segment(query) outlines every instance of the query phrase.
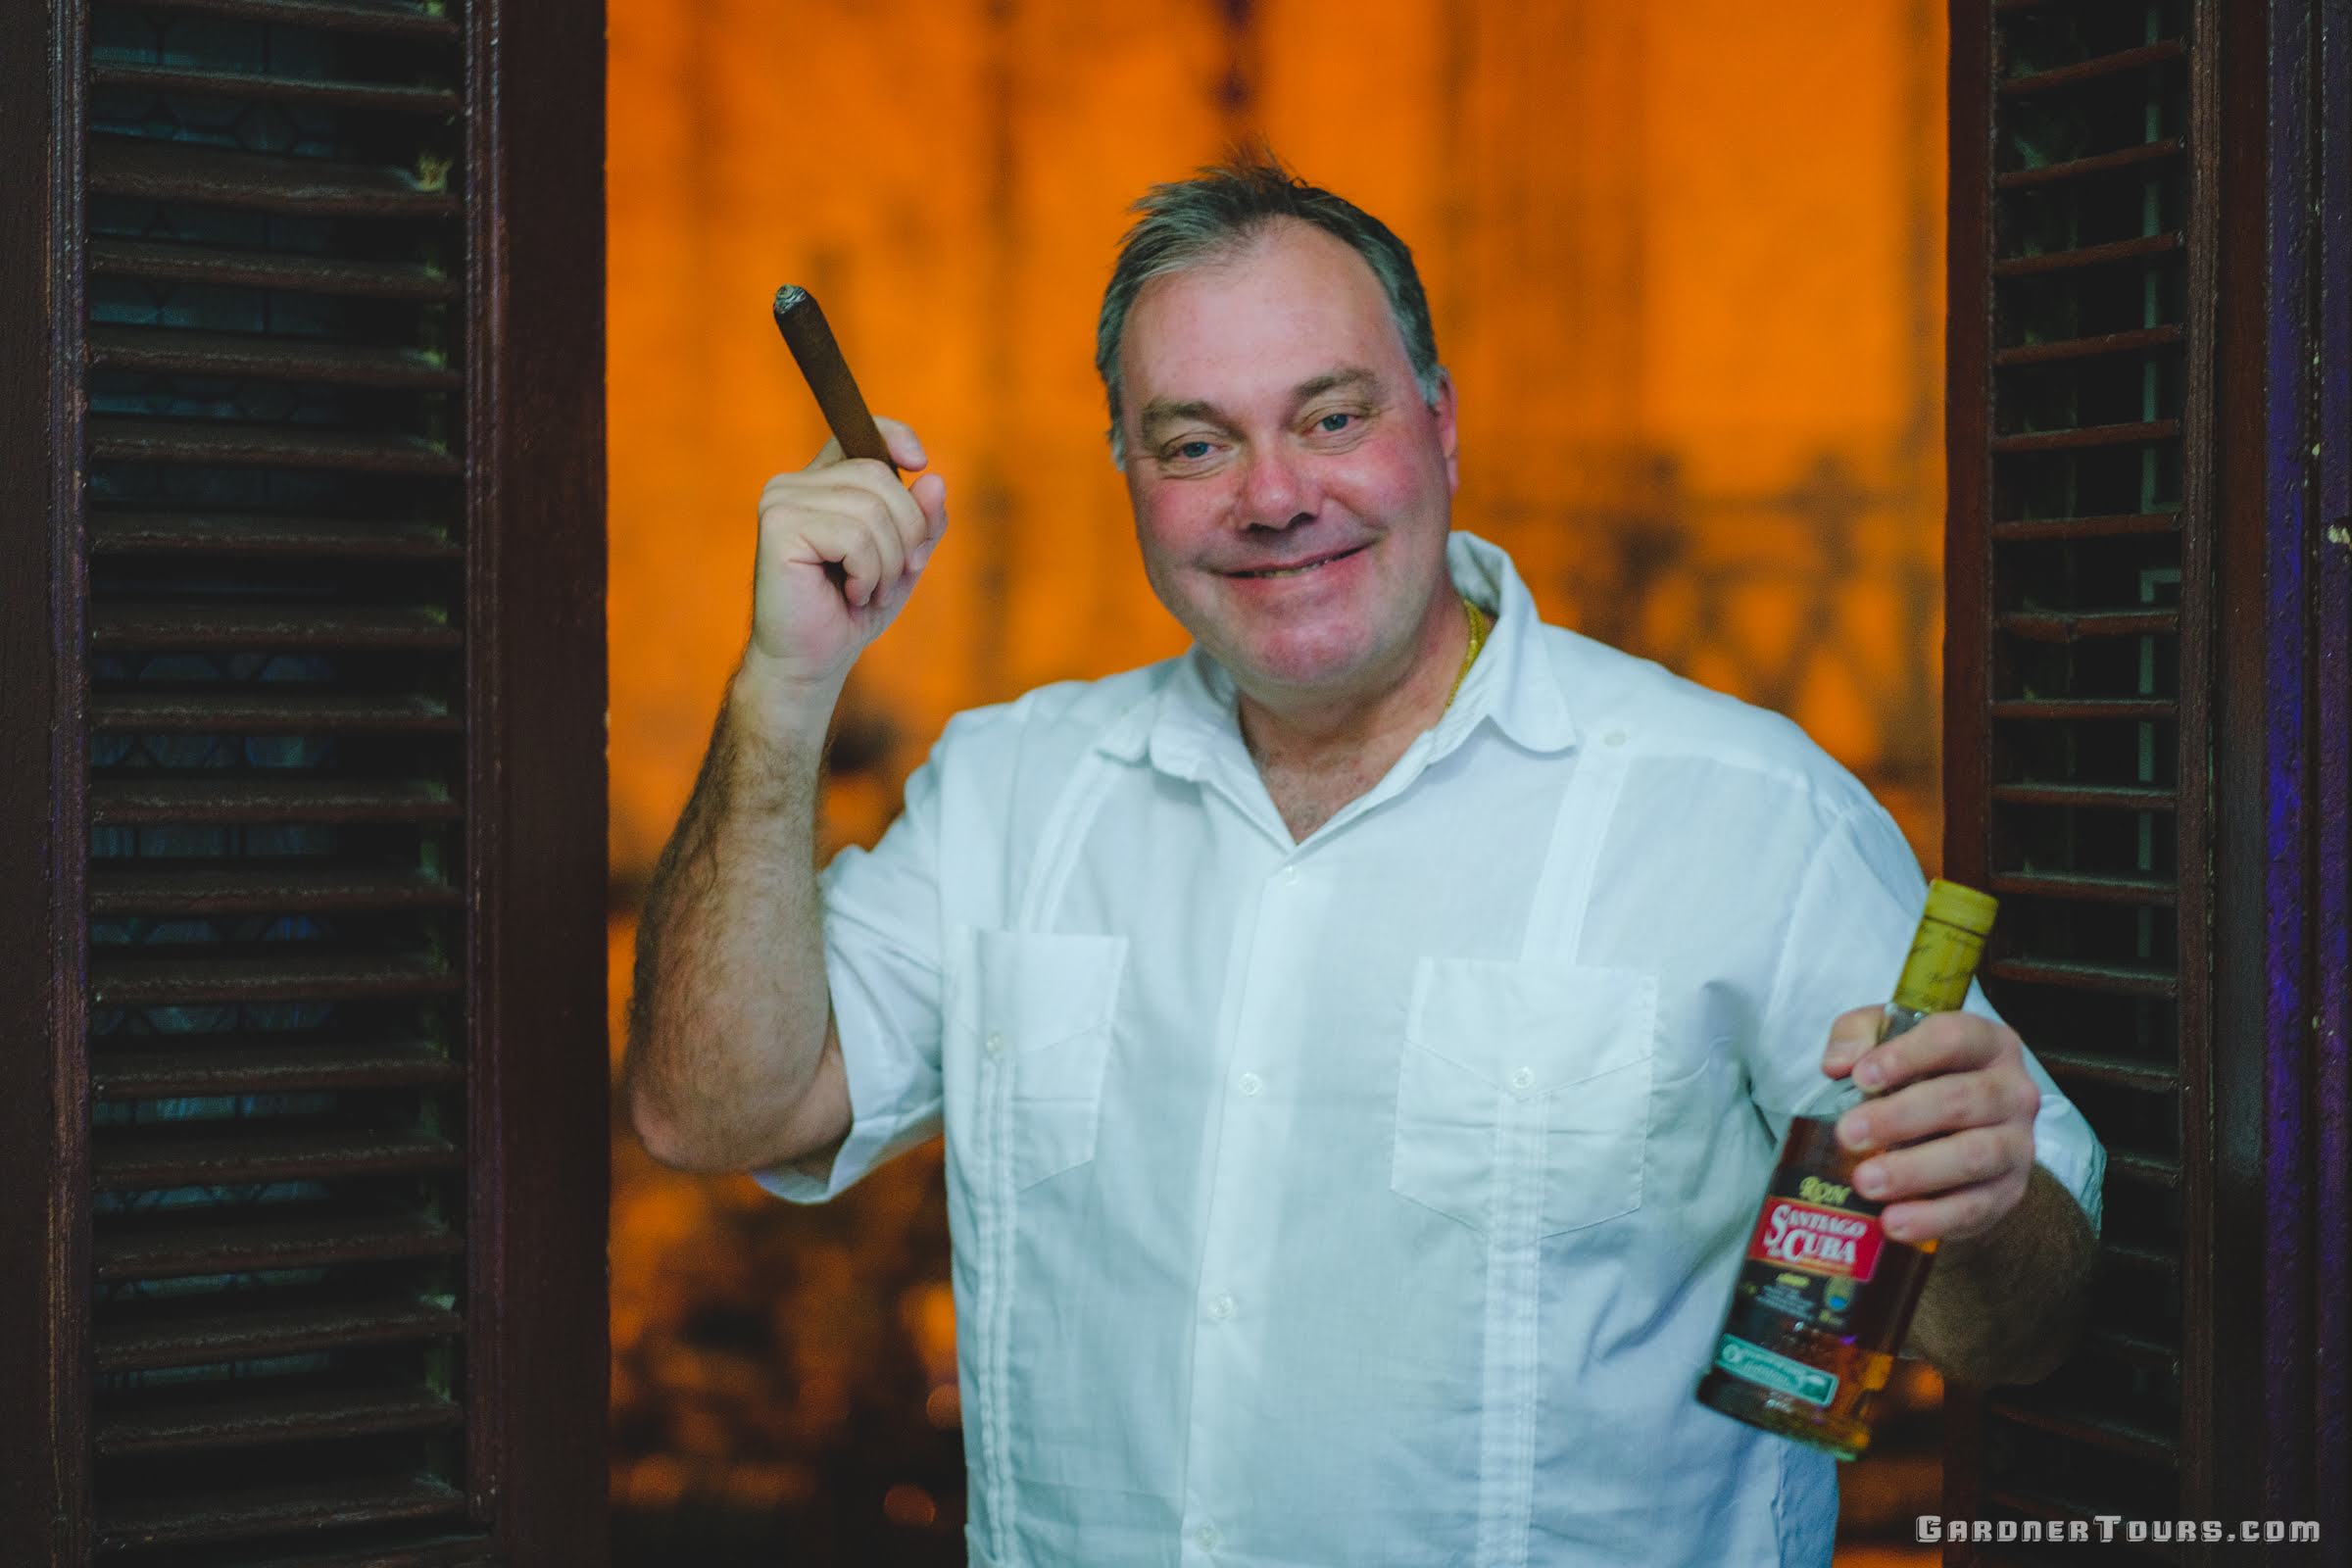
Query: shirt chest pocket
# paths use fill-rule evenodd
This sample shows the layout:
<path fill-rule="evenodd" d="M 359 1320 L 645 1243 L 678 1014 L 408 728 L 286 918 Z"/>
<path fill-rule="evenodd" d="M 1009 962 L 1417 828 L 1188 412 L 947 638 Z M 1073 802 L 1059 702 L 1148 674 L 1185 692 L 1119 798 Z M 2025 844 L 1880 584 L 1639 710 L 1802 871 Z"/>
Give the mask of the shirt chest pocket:
<path fill-rule="evenodd" d="M 1641 1205 L 1659 987 L 1653 972 L 1561 964 L 1425 957 L 1416 971 L 1399 1069 L 1393 1190 L 1485 1234 L 1499 1229 L 1547 1237 L 1623 1216 Z"/>
<path fill-rule="evenodd" d="M 951 1049 L 968 1052 L 976 1073 L 982 1141 L 1007 1168 L 1016 1191 L 1087 1162 L 1094 1158 L 1103 1080 L 1128 945 L 1124 937 L 966 929 L 951 949 L 947 985 Z"/>

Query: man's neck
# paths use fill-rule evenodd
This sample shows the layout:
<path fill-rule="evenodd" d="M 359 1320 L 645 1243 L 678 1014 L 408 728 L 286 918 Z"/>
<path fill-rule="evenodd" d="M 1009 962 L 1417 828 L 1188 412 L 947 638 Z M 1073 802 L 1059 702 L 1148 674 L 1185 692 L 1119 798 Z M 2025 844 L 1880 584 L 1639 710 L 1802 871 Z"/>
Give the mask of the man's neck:
<path fill-rule="evenodd" d="M 1433 631 L 1417 640 L 1418 650 L 1404 676 L 1367 695 L 1269 694 L 1262 698 L 1244 689 L 1238 696 L 1238 715 L 1245 745 L 1271 787 L 1276 779 L 1315 779 L 1369 772 L 1367 788 L 1446 710 L 1469 644 L 1469 627 L 1456 596 L 1449 587 L 1435 616 Z"/>

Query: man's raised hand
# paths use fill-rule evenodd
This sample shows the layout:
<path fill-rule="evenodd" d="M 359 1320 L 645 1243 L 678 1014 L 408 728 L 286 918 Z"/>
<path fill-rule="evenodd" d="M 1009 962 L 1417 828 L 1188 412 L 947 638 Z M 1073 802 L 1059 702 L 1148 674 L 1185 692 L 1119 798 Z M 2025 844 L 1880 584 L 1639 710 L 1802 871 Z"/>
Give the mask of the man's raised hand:
<path fill-rule="evenodd" d="M 769 478 L 760 497 L 753 625 L 741 674 L 776 702 L 807 705 L 828 712 L 858 654 L 899 614 L 947 526 L 944 480 L 926 472 L 906 486 L 887 465 L 867 460 L 846 460 L 834 439 L 802 470 Z M 896 465 L 910 471 L 925 468 L 928 459 L 913 430 L 897 420 L 876 419 Z"/>

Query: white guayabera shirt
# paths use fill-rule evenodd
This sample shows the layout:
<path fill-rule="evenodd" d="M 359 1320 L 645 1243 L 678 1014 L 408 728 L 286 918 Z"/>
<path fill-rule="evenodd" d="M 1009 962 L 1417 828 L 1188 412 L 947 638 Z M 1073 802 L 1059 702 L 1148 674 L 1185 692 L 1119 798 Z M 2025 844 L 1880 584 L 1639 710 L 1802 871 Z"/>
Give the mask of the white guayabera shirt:
<path fill-rule="evenodd" d="M 813 1201 L 945 1125 L 973 1562 L 986 1565 L 1827 1564 L 1837 1509 L 1834 1462 L 1693 1401 L 1787 1114 L 1813 1087 L 1832 1018 L 1889 993 L 1925 895 L 1919 868 L 1886 812 L 1791 724 L 1539 620 L 1504 553 L 1457 532 L 1447 556 L 1455 582 L 1498 618 L 1454 704 L 1372 790 L 1295 845 L 1239 738 L 1230 679 L 1200 653 L 1104 681 L 1056 685 L 953 720 L 875 852 L 844 851 L 824 874 L 828 970 L 856 1121 L 829 1173 L 767 1172 L 773 1192 Z M 2103 1152 L 2039 1066 L 2038 1156 L 2095 1217 Z"/>

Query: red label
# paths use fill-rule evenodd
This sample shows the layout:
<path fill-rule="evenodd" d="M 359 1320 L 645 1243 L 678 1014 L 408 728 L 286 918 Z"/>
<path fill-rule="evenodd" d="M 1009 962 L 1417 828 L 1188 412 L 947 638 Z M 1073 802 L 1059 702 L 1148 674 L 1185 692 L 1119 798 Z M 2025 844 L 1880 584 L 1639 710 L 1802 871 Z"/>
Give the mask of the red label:
<path fill-rule="evenodd" d="M 1875 1270 L 1884 1237 L 1877 1219 L 1843 1210 L 1815 1205 L 1788 1199 L 1775 1198 L 1765 1205 L 1747 1254 L 1752 1259 L 1779 1267 L 1791 1267 L 1867 1281 Z"/>

